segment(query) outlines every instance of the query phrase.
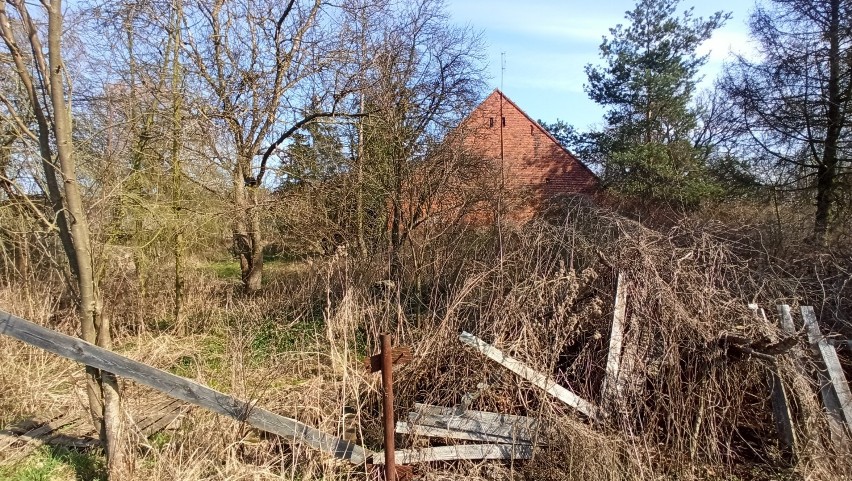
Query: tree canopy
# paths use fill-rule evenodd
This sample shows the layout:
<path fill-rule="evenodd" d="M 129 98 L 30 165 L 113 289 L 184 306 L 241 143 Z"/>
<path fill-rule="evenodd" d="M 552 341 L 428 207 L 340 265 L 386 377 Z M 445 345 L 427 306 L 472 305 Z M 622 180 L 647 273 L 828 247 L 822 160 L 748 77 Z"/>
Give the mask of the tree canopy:
<path fill-rule="evenodd" d="M 784 190 L 811 192 L 816 205 L 814 220 L 814 237 L 822 243 L 832 216 L 843 203 L 843 197 L 852 165 L 849 159 L 852 134 L 852 65 L 849 59 L 852 46 L 852 2 L 845 0 L 775 0 L 756 9 L 750 20 L 751 33 L 758 46 L 759 56 L 755 61 L 743 56 L 736 57 L 722 81 L 723 88 L 737 111 L 741 142 L 749 147 L 751 166 L 764 173 L 765 182 Z"/>
<path fill-rule="evenodd" d="M 730 17 L 719 11 L 707 19 L 694 16 L 691 9 L 676 15 L 679 0 L 640 0 L 632 11 L 626 12 L 627 25 L 620 24 L 613 28 L 599 47 L 603 65 L 588 65 L 586 90 L 590 98 L 607 109 L 603 129 L 586 135 L 583 150 L 601 163 L 605 180 L 625 192 L 669 202 L 693 204 L 714 193 L 715 188 L 706 171 L 703 151 L 694 144 L 692 135 L 697 123 L 697 115 L 691 104 L 698 79 L 698 70 L 706 61 L 706 56 L 697 55 L 697 48 Z"/>

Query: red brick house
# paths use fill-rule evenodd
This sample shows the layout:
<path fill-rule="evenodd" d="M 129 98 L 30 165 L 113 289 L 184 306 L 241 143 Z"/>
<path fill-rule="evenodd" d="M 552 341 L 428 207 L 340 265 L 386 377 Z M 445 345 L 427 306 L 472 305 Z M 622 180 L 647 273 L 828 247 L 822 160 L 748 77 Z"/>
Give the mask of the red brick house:
<path fill-rule="evenodd" d="M 500 186 L 502 210 L 507 219 L 524 222 L 540 210 L 549 199 L 566 194 L 591 196 L 601 190 L 600 180 L 593 172 L 565 148 L 548 132 L 499 90 L 495 89 L 459 126 L 466 150 L 490 162 L 497 177 L 494 181 Z"/>

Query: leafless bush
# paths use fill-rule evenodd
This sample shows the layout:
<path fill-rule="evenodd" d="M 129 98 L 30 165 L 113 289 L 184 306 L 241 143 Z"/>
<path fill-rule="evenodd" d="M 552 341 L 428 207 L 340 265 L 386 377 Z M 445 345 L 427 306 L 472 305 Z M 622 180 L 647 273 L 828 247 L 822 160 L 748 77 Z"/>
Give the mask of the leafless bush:
<path fill-rule="evenodd" d="M 742 466 L 758 465 L 766 477 L 786 462 L 771 417 L 769 373 L 775 369 L 790 389 L 801 442 L 796 474 L 813 479 L 837 479 L 850 473 L 848 454 L 835 451 L 813 386 L 790 351 L 776 357 L 777 362 L 740 353 L 722 341 L 729 335 L 764 344 L 784 339 L 772 316 L 776 302 L 820 304 L 813 286 L 823 286 L 825 299 L 844 298 L 842 281 L 817 282 L 726 229 L 718 221 L 686 220 L 660 231 L 584 203 L 571 203 L 522 229 L 504 229 L 501 240 L 489 229 L 443 236 L 440 243 L 417 245 L 414 236 L 402 259 L 403 271 L 397 282 L 387 280 L 388 258 L 358 258 L 341 249 L 331 256 L 296 262 L 277 274 L 261 295 L 241 295 L 238 284 L 199 273 L 193 276 L 187 309 L 190 337 L 177 337 L 156 328 L 155 316 L 168 316 L 167 278 L 161 296 L 153 284 L 146 298 L 127 297 L 110 311 L 114 321 L 135 315 L 148 329 L 120 328 L 116 343 L 124 354 L 193 378 L 330 433 L 342 434 L 341 414 L 347 406 L 357 413 L 360 442 L 373 451 L 381 449 L 381 393 L 378 377 L 364 372 L 362 358 L 377 351 L 378 334 L 389 331 L 397 344 L 411 344 L 415 361 L 396 370 L 397 414 L 400 418 L 418 402 L 454 407 L 475 391 L 471 409 L 532 416 L 542 420 L 541 445 L 531 461 L 432 463 L 415 468 L 422 479 L 715 479 L 738 475 Z M 305 447 L 283 443 L 238 423 L 196 409 L 188 412 L 180 428 L 159 441 L 141 440 L 134 476 L 140 479 L 368 479 L 365 468 L 349 468 Z M 66 373 L 75 367 L 7 340 L 2 382 L 8 422 L 27 413 L 47 412 L 59 405 L 80 407 Z M 457 336 L 462 329 L 475 334 L 611 413 L 593 422 L 461 344 Z M 613 407 L 602 400 L 601 387 L 605 373 L 617 273 L 623 273 L 629 290 L 625 346 L 632 345 L 634 365 L 623 403 Z M 25 317 L 56 326 L 57 306 L 48 291 L 25 299 L 6 290 L 1 304 Z M 151 397 L 152 393 L 126 382 L 127 402 Z M 106 293 L 134 287 L 130 276 L 104 284 Z M 269 336 L 283 336 L 286 346 L 266 351 L 257 346 Z M 842 259 L 825 257 L 818 270 L 843 272 Z M 439 441 L 400 436 L 399 447 L 419 447 Z M 755 317 L 746 305 L 753 301 L 769 309 L 769 322 Z M 39 394 L 52 385 L 52 403 Z"/>

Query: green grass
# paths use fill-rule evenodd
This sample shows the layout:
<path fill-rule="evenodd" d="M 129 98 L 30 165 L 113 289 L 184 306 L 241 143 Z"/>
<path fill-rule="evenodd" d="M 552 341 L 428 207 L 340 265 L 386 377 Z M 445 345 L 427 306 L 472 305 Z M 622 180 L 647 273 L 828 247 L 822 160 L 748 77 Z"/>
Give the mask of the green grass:
<path fill-rule="evenodd" d="M 151 435 L 149 438 L 149 441 L 152 447 L 157 450 L 162 450 L 168 443 L 172 441 L 172 434 L 165 432 L 161 431 Z"/>
<path fill-rule="evenodd" d="M 264 284 L 271 278 L 297 271 L 303 264 L 302 259 L 290 256 L 270 255 L 264 255 Z M 212 273 L 215 277 L 226 280 L 239 281 L 241 278 L 241 268 L 238 260 L 231 258 L 213 261 L 201 265 L 201 269 Z"/>
<path fill-rule="evenodd" d="M 286 326 L 273 319 L 268 320 L 259 326 L 254 333 L 250 348 L 252 355 L 252 361 L 261 362 L 273 355 L 300 350 L 313 343 L 317 333 L 324 327 L 324 322 L 321 316 L 319 317 L 306 318 Z"/>
<path fill-rule="evenodd" d="M 207 270 L 213 273 L 217 278 L 224 279 L 230 279 L 239 280 L 241 276 L 241 271 L 239 261 L 231 259 L 233 260 L 225 260 L 212 262 L 205 264 L 202 268 L 203 270 Z"/>
<path fill-rule="evenodd" d="M 99 454 L 93 453 L 85 453 L 63 447 L 43 446 L 20 463 L 10 466 L 0 466 L 0 480 L 9 481 L 62 481 L 69 480 L 92 481 L 106 480 L 105 459 Z"/>
<path fill-rule="evenodd" d="M 225 366 L 225 339 L 214 335 L 208 335 L 201 342 L 201 351 L 196 355 L 189 355 L 181 356 L 168 370 L 173 374 L 191 379 L 196 377 L 198 371 L 210 374 L 223 373 Z M 223 387 L 211 380 L 211 387 L 218 388 Z M 213 379 L 225 378 L 225 376 L 215 376 L 214 374 Z"/>

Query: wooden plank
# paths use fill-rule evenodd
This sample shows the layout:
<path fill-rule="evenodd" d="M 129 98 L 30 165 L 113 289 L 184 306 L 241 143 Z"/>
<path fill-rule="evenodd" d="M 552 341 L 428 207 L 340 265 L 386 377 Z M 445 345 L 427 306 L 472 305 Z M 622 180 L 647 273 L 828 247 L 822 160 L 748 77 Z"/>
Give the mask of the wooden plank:
<path fill-rule="evenodd" d="M 16 442 L 23 441 L 25 444 L 19 448 L 11 450 L 11 455 L 2 460 L 2 464 L 13 464 L 29 455 L 33 451 L 55 438 L 59 436 L 59 430 L 80 421 L 79 417 L 75 414 L 66 414 L 58 419 L 45 424 L 37 428 L 28 431 L 15 439 L 12 443 L 0 448 L 0 451 L 5 450 Z"/>
<path fill-rule="evenodd" d="M 53 446 L 60 446 L 77 449 L 90 448 L 100 445 L 100 441 L 96 438 L 85 435 L 68 435 L 63 433 L 59 433 L 47 440 L 47 443 Z"/>
<path fill-rule="evenodd" d="M 444 428 L 399 421 L 396 425 L 396 432 L 402 434 L 407 434 L 428 437 L 487 442 L 507 444 L 529 445 L 533 443 L 530 439 L 519 437 L 515 438 L 493 434 L 486 432 L 473 431 L 451 428 Z"/>
<path fill-rule="evenodd" d="M 135 409 L 127 408 L 128 411 L 140 410 L 143 411 L 140 415 L 131 417 L 130 419 L 137 418 L 134 423 L 137 431 L 144 436 L 149 436 L 159 430 L 152 430 L 151 428 L 160 422 L 163 417 L 169 416 L 173 413 L 178 413 L 184 404 L 178 400 L 169 398 L 164 402 L 156 403 L 151 406 L 138 407 Z"/>
<path fill-rule="evenodd" d="M 392 348 L 391 361 L 393 366 L 407 364 L 413 360 L 411 349 L 409 346 L 399 346 Z M 365 369 L 368 373 L 372 373 L 380 371 L 382 367 L 382 353 L 364 358 L 364 365 Z"/>
<path fill-rule="evenodd" d="M 474 348 L 484 355 L 553 396 L 567 405 L 576 409 L 591 419 L 595 419 L 597 415 L 597 408 L 591 403 L 581 398 L 574 393 L 558 384 L 553 380 L 515 359 L 504 354 L 500 350 L 469 333 L 463 331 L 459 338 L 462 342 Z"/>
<path fill-rule="evenodd" d="M 528 417 L 480 411 L 466 410 L 416 403 L 414 412 L 408 413 L 409 425 L 425 428 L 424 431 L 437 433 L 442 430 L 458 434 L 457 438 L 478 439 L 477 435 L 487 441 L 511 443 L 520 441 L 530 443 L 532 439 L 536 439 L 539 429 L 539 425 L 536 419 Z M 427 428 L 435 428 L 433 431 Z"/>
<path fill-rule="evenodd" d="M 771 397 L 773 414 L 773 418 L 779 435 L 783 444 L 794 457 L 798 451 L 798 442 L 793 423 L 792 415 L 789 404 L 786 389 L 779 374 L 777 366 L 772 368 L 769 374 L 769 381 L 771 385 Z"/>
<path fill-rule="evenodd" d="M 806 327 L 810 343 L 816 347 L 826 367 L 828 379 L 839 404 L 840 411 L 848 428 L 852 431 L 852 394 L 835 350 L 827 341 L 821 332 L 814 310 L 812 306 L 802 306 L 801 311 L 805 327 Z"/>
<path fill-rule="evenodd" d="M 205 408 L 277 435 L 292 442 L 300 442 L 344 460 L 357 464 L 365 462 L 369 454 L 364 448 L 327 434 L 291 418 L 284 417 L 217 391 L 196 382 L 127 358 L 79 339 L 59 333 L 4 312 L 0 311 L 0 333 L 4 334 L 66 358 L 133 380 L 170 396 Z"/>
<path fill-rule="evenodd" d="M 798 442 L 793 422 L 793 418 L 788 399 L 786 389 L 784 385 L 777 365 L 768 368 L 768 379 L 770 386 L 773 419 L 782 444 L 794 459 L 798 451 Z M 755 304 L 749 304 L 749 307 L 753 312 L 758 321 L 768 326 L 769 322 L 764 309 Z M 773 335 L 772 342 L 779 341 Z"/>
<path fill-rule="evenodd" d="M 798 347 L 791 350 L 793 361 L 796 371 L 791 388 L 796 395 L 798 403 L 813 411 L 819 410 L 819 402 L 813 395 L 811 387 L 811 378 L 803 360 L 804 354 Z M 836 442 L 843 442 L 844 435 L 843 423 L 838 402 L 829 385 L 828 379 L 823 371 L 817 370 L 816 374 L 820 390 L 820 396 L 826 409 L 827 414 L 826 418 L 828 423 L 831 436 Z M 779 313 L 782 331 L 789 336 L 796 336 L 797 333 L 789 305 L 782 304 L 776 306 Z M 806 439 L 811 437 L 809 423 L 805 420 L 800 425 Z M 816 349 L 812 348 L 814 354 L 818 355 Z"/>
<path fill-rule="evenodd" d="M 17 443 L 22 441 L 27 443 L 40 438 L 64 427 L 79 421 L 77 414 L 66 414 L 55 420 L 29 430 L 19 436 L 10 435 L 5 437 L 0 444 L 0 452 Z"/>
<path fill-rule="evenodd" d="M 513 425 L 525 428 L 532 431 L 538 428 L 538 421 L 534 418 L 523 416 L 472 410 L 460 410 L 456 408 L 432 405 L 420 403 L 415 403 L 415 413 L 422 416 L 431 416 L 444 418 L 455 417 L 489 423 L 505 425 Z"/>
<path fill-rule="evenodd" d="M 627 294 L 626 281 L 622 272 L 618 272 L 614 310 L 610 338 L 610 342 L 606 366 L 606 372 L 601 391 L 601 397 L 602 403 L 613 403 L 617 406 L 621 404 L 620 393 L 617 387 L 622 354 L 622 347 L 626 316 Z"/>
<path fill-rule="evenodd" d="M 532 458 L 533 447 L 527 445 L 484 444 L 470 445 L 446 446 L 419 449 L 401 450 L 395 451 L 395 456 L 398 463 L 403 464 L 414 464 L 426 462 L 461 460 L 524 459 Z M 373 464 L 384 464 L 384 453 L 375 453 L 372 458 Z"/>
<path fill-rule="evenodd" d="M 529 441 L 535 437 L 537 429 L 515 424 L 509 424 L 457 417 L 446 417 L 426 415 L 418 413 L 410 413 L 408 418 L 409 424 L 428 427 L 461 431 L 472 433 L 479 433 L 494 437 L 495 441 L 512 443 L 518 440 Z"/>
<path fill-rule="evenodd" d="M 610 406 L 610 413 L 619 415 L 618 422 L 624 425 L 632 425 L 640 422 L 627 405 L 631 400 L 635 402 L 643 399 L 647 376 L 652 375 L 649 369 L 652 364 L 649 358 L 651 343 L 651 330 L 640 322 L 635 322 L 630 332 L 626 334 L 615 389 L 616 394 L 615 399 L 619 402 L 614 406 Z"/>
<path fill-rule="evenodd" d="M 161 413 L 161 415 L 139 430 L 143 436 L 148 437 L 153 435 L 161 431 L 173 423 L 181 414 L 181 410 L 179 406 L 178 409 L 168 412 Z"/>
<path fill-rule="evenodd" d="M 782 331 L 789 335 L 796 335 L 796 330 L 792 316 L 790 306 L 785 304 L 781 304 L 776 306 L 779 312 Z"/>

